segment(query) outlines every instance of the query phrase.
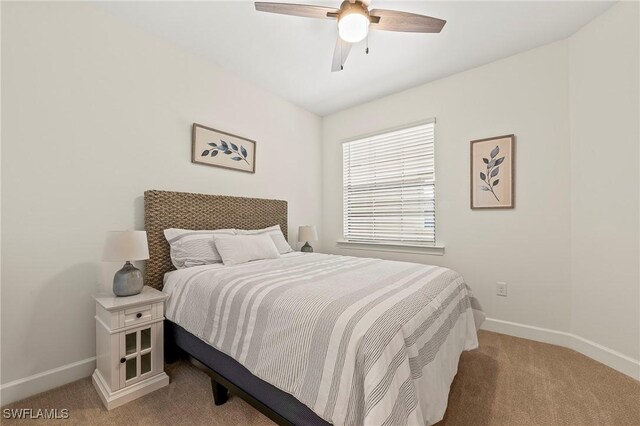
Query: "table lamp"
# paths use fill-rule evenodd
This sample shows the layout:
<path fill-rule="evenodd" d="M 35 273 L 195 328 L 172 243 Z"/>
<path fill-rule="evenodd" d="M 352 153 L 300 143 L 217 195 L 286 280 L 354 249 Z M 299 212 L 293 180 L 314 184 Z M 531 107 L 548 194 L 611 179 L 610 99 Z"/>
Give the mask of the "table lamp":
<path fill-rule="evenodd" d="M 307 252 L 312 253 L 313 249 L 309 242 L 310 241 L 317 241 L 318 239 L 316 227 L 312 225 L 299 226 L 298 242 L 306 242 L 301 249 L 301 252 Z"/>
<path fill-rule="evenodd" d="M 108 231 L 106 235 L 102 260 L 112 262 L 125 261 L 124 267 L 115 273 L 113 281 L 113 293 L 117 296 L 128 296 L 139 294 L 142 290 L 144 285 L 142 275 L 140 270 L 131 264 L 131 261 L 149 259 L 149 254 L 147 242 L 147 235 L 146 231 Z"/>

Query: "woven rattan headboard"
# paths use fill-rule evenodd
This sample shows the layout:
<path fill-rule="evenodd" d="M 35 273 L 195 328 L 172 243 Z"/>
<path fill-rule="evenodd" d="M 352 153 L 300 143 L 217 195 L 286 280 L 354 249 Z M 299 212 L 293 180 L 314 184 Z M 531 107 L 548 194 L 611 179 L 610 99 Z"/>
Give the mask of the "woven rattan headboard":
<path fill-rule="evenodd" d="M 287 202 L 282 200 L 273 200 L 189 193 L 150 190 L 144 192 L 145 216 L 145 227 L 147 232 L 150 258 L 146 263 L 145 284 L 162 290 L 164 274 L 174 269 L 170 259 L 170 248 L 162 232 L 166 229 L 171 228 L 194 229 L 192 230 L 229 228 L 244 229 L 259 229 L 279 224 L 286 239 L 287 237 Z"/>

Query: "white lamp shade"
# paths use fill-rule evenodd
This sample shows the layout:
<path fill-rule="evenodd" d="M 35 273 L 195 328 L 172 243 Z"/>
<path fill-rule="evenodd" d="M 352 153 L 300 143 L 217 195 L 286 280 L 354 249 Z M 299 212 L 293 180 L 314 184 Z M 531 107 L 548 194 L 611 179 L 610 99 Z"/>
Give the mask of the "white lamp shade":
<path fill-rule="evenodd" d="M 125 261 L 144 260 L 149 259 L 149 254 L 147 240 L 147 235 L 146 231 L 108 231 L 106 234 L 102 260 L 107 261 Z"/>
<path fill-rule="evenodd" d="M 309 225 L 305 226 L 299 226 L 298 241 L 300 242 L 317 241 L 318 239 L 316 227 L 313 225 Z"/>

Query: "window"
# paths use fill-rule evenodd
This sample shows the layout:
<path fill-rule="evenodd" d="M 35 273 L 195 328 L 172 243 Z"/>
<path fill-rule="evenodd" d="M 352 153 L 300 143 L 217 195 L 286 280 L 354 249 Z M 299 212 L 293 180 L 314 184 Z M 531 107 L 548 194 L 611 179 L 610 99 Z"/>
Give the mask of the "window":
<path fill-rule="evenodd" d="M 343 191 L 344 237 L 347 242 L 416 246 L 429 246 L 435 244 L 435 181 L 434 158 L 434 119 L 424 123 L 347 142 L 343 145 Z"/>

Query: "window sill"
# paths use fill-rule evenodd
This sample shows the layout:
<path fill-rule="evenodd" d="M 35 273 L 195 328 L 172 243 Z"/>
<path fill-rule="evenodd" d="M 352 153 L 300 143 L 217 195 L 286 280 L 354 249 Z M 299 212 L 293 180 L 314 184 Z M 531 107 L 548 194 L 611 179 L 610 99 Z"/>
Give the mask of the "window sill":
<path fill-rule="evenodd" d="M 340 240 L 336 242 L 339 247 L 360 250 L 391 252 L 410 253 L 423 254 L 439 256 L 443 256 L 445 251 L 445 247 L 440 245 L 428 245 L 430 246 L 386 243 L 358 242 Z"/>

